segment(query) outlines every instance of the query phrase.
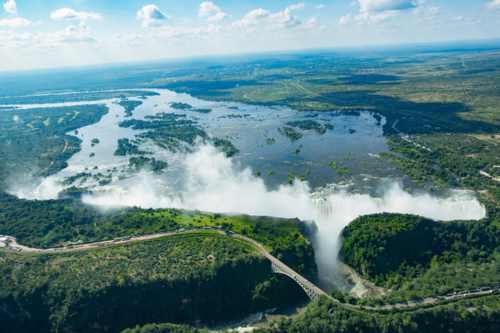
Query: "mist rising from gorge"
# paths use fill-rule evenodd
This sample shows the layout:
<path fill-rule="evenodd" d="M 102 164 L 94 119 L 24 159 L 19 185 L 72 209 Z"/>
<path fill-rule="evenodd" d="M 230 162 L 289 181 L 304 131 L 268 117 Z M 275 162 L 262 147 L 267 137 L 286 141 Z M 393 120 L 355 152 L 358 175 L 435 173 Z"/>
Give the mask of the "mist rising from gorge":
<path fill-rule="evenodd" d="M 313 239 L 320 276 L 327 278 L 335 275 L 336 260 L 340 245 L 339 236 L 343 228 L 359 216 L 385 212 L 414 214 L 442 221 L 459 220 L 477 220 L 483 218 L 486 213 L 485 209 L 470 193 L 463 191 L 454 191 L 443 197 L 439 197 L 424 193 L 414 194 L 404 191 L 396 181 L 383 186 L 377 191 L 382 195 L 374 196 L 367 194 L 352 193 L 347 190 L 335 186 L 327 187 L 315 192 L 304 182 L 296 182 L 292 185 L 282 185 L 270 191 L 261 178 L 256 177 L 250 169 L 241 169 L 231 160 L 211 146 L 203 145 L 194 152 L 179 159 L 178 168 L 183 171 L 179 184 L 174 185 L 163 179 L 150 173 L 142 172 L 128 182 L 115 187 L 105 192 L 84 196 L 82 202 L 102 208 L 112 208 L 136 206 L 146 208 L 175 208 L 223 213 L 296 218 L 307 221 L 313 221 L 317 226 L 317 232 Z"/>

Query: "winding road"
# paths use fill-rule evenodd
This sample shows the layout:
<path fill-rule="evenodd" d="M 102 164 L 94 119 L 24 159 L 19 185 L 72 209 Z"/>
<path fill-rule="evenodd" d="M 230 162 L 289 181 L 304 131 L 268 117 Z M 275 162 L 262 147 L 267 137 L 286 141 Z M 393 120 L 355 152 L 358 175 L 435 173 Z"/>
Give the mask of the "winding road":
<path fill-rule="evenodd" d="M 403 303 L 372 306 L 356 305 L 342 302 L 334 298 L 311 282 L 270 253 L 262 244 L 252 239 L 242 235 L 231 232 L 227 232 L 216 229 L 209 229 L 209 231 L 214 232 L 220 235 L 234 238 L 245 242 L 250 245 L 261 255 L 270 261 L 274 273 L 285 275 L 292 279 L 303 289 L 310 299 L 325 297 L 334 302 L 352 309 L 372 311 L 409 310 L 425 307 L 431 307 L 440 305 L 446 303 L 454 302 L 466 299 L 481 297 L 496 294 L 500 294 L 500 285 L 488 286 L 465 291 L 452 293 L 447 295 L 429 297 L 422 299 Z M 16 238 L 8 236 L 0 236 L 0 250 L 5 250 L 20 253 L 49 254 L 69 253 L 120 245 L 182 235 L 189 235 L 207 231 L 207 229 L 198 230 L 180 231 L 165 233 L 160 233 L 149 235 L 119 238 L 111 240 L 91 243 L 70 245 L 66 246 L 46 249 L 33 248 L 21 245 L 17 242 Z"/>

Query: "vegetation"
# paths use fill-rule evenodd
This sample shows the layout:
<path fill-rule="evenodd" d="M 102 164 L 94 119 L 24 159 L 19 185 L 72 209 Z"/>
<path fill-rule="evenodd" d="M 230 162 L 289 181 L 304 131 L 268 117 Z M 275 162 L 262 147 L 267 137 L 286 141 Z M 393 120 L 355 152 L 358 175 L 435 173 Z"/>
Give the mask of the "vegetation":
<path fill-rule="evenodd" d="M 344 166 L 340 166 L 336 161 L 332 161 L 329 165 L 330 168 L 334 170 L 337 174 L 342 175 L 350 174 L 349 173 L 350 171 L 348 167 Z"/>
<path fill-rule="evenodd" d="M 171 324 L 149 324 L 142 326 L 138 326 L 134 328 L 122 331 L 122 333 L 208 333 L 208 331 L 196 329 L 191 327 L 186 326 L 182 326 Z"/>
<path fill-rule="evenodd" d="M 159 95 L 158 93 L 150 91 L 132 90 L 126 91 L 95 91 L 89 92 L 81 91 L 62 94 L 38 94 L 26 96 L 19 96 L 13 95 L 0 99 L 0 104 L 10 105 L 11 104 L 18 104 L 22 105 L 27 104 L 46 104 L 55 103 L 78 102 L 94 101 L 117 98 L 125 99 L 129 97 L 142 97 Z M 40 85 L 47 88 L 47 82 L 44 82 Z M 66 77 L 64 84 L 69 85 L 67 78 Z M 91 88 L 95 90 L 95 87 Z M 29 93 L 35 93 L 33 91 Z"/>
<path fill-rule="evenodd" d="M 500 219 L 500 188 L 499 184 L 500 160 L 500 136 L 490 135 L 425 135 L 413 138 L 410 142 L 397 137 L 392 137 L 389 142 L 393 153 L 384 155 L 395 163 L 419 185 L 433 184 L 436 188 L 457 187 L 473 189 L 477 191 L 488 208 L 489 214 Z"/>
<path fill-rule="evenodd" d="M 285 136 L 293 142 L 300 140 L 303 136 L 303 134 L 299 132 L 295 129 L 292 127 L 291 127 L 286 126 L 279 129 L 280 134 L 284 135 Z"/>
<path fill-rule="evenodd" d="M 117 332 L 129 327 L 155 321 L 176 322 L 197 322 L 210 323 L 233 318 L 261 309 L 265 305 L 253 300 L 258 285 L 271 277 L 272 273 L 268 262 L 256 254 L 251 246 L 246 243 L 210 232 L 175 236 L 161 239 L 64 254 L 37 255 L 0 252 L 0 318 L 3 330 L 15 332 Z M 292 288 L 291 292 L 300 300 L 303 296 Z M 269 305 L 280 304 L 280 298 L 274 298 Z"/>
<path fill-rule="evenodd" d="M 126 117 L 130 117 L 133 115 L 133 111 L 138 107 L 142 105 L 144 103 L 141 101 L 135 101 L 126 99 L 122 99 L 117 103 L 125 109 L 125 115 Z"/>
<path fill-rule="evenodd" d="M 68 158 L 80 150 L 80 140 L 76 137 L 67 134 L 77 129 L 98 122 L 103 115 L 107 113 L 107 108 L 103 105 L 89 105 L 87 106 L 78 106 L 54 108 L 45 108 L 22 110 L 0 111 L 0 189 L 5 187 L 10 177 L 20 177 L 28 175 L 45 176 L 55 173 L 66 167 Z"/>
<path fill-rule="evenodd" d="M 436 332 L 451 332 L 462 333 L 477 332 L 483 333 L 496 332 L 500 327 L 500 299 L 497 295 L 481 299 L 462 301 L 457 304 L 452 304 L 409 312 L 398 312 L 376 313 L 349 309 L 343 306 L 325 299 L 321 299 L 309 305 L 304 312 L 291 319 L 283 319 L 274 323 L 268 328 L 259 329 L 255 333 L 334 333 L 338 332 L 381 333 L 392 333 L 403 332 L 407 333 Z"/>
<path fill-rule="evenodd" d="M 196 109 L 191 109 L 191 111 L 204 114 L 207 114 L 212 112 L 212 109 L 206 108 L 194 108 Z"/>
<path fill-rule="evenodd" d="M 137 155 L 144 155 L 145 153 L 140 150 L 138 146 L 138 143 L 134 142 L 127 138 L 123 138 L 118 140 L 118 146 L 114 154 L 114 155 L 118 156 Z"/>
<path fill-rule="evenodd" d="M 179 102 L 172 102 L 174 103 L 170 103 L 170 107 L 174 109 L 181 110 L 189 110 L 193 108 L 190 104 Z"/>
<path fill-rule="evenodd" d="M 343 243 L 341 251 L 342 260 L 370 280 L 393 291 L 389 297 L 395 302 L 417 297 L 444 295 L 452 291 L 461 291 L 474 288 L 495 285 L 500 283 L 498 272 L 500 268 L 500 227 L 490 221 L 440 223 L 414 216 L 384 214 L 358 218 L 343 231 Z"/>
<path fill-rule="evenodd" d="M 240 152 L 233 144 L 230 140 L 227 139 L 215 138 L 211 140 L 214 146 L 224 153 L 227 157 L 232 157 L 236 155 Z"/>
<path fill-rule="evenodd" d="M 132 128 L 138 130 L 145 130 L 144 132 L 136 136 L 138 141 L 142 142 L 148 139 L 151 140 L 159 146 L 174 152 L 185 149 L 182 144 L 194 145 L 195 141 L 199 138 L 206 139 L 208 136 L 195 122 L 187 119 L 185 115 L 182 115 L 162 113 L 154 116 L 149 116 L 144 120 L 138 120 L 134 119 L 125 121 L 120 124 L 121 127 Z"/>
<path fill-rule="evenodd" d="M 154 172 L 155 173 L 160 173 L 168 167 L 168 163 L 154 158 L 149 158 L 141 156 L 137 157 L 131 157 L 129 160 L 129 164 L 130 168 L 137 171 L 145 168 L 150 170 Z"/>
<path fill-rule="evenodd" d="M 123 121 L 120 125 L 122 127 L 129 127 L 138 130 L 147 130 L 143 133 L 138 135 L 136 140 L 138 144 L 148 139 L 151 140 L 161 147 L 175 152 L 184 149 L 189 149 L 185 145 L 193 146 L 198 139 L 209 141 L 229 158 L 239 153 L 239 151 L 230 140 L 221 138 L 209 138 L 208 134 L 194 121 L 186 119 L 186 115 L 170 114 L 163 113 L 158 115 L 146 117 L 146 120 L 137 120 L 135 119 Z M 140 154 L 138 148 L 134 145 L 125 145 L 129 141 L 123 142 L 120 139 L 120 145 L 118 152 L 125 154 Z M 120 149 L 121 145 L 124 149 Z"/>
<path fill-rule="evenodd" d="M 293 121 L 287 122 L 287 125 L 293 127 L 298 128 L 302 130 L 312 130 L 318 133 L 319 134 L 324 134 L 329 130 L 333 129 L 333 126 L 330 124 L 321 124 L 320 122 L 313 120 L 308 119 L 308 120 Z"/>
<path fill-rule="evenodd" d="M 271 105 L 285 105 L 301 111 L 341 111 L 356 114 L 363 110 L 373 111 L 389 139 L 390 152 L 382 155 L 397 165 L 419 186 L 434 190 L 450 187 L 463 187 L 477 191 L 488 208 L 488 219 L 478 222 L 440 223 L 412 216 L 380 215 L 358 219 L 344 231 L 343 259 L 366 277 L 391 290 L 386 298 L 366 302 L 397 302 L 498 283 L 500 270 L 499 237 L 500 115 L 499 111 L 500 53 L 496 50 L 445 50 L 431 49 L 412 56 L 405 51 L 386 51 L 365 57 L 354 54 L 326 52 L 313 54 L 275 55 L 221 63 L 153 64 L 138 66 L 131 72 L 122 68 L 74 73 L 75 80 L 67 81 L 67 73 L 41 74 L 38 79 L 21 74 L 15 80 L 2 75 L 1 95 L 12 96 L 47 90 L 43 83 L 52 82 L 50 89 L 112 89 L 149 86 L 172 89 L 208 99 Z M 221 262 L 209 263 L 201 243 L 213 236 L 201 235 L 198 239 L 159 241 L 62 256 L 28 256 L 1 253 L 0 323 L 12 331 L 96 331 L 117 330 L 153 322 L 193 322 L 217 318 L 228 305 L 227 316 L 273 305 L 276 299 L 284 299 L 295 286 L 268 275 L 268 266 L 241 245 L 207 241 Z M 27 202 L 0 193 L 0 233 L 17 237 L 22 244 L 43 247 L 192 228 L 220 227 L 247 235 L 259 241 L 294 268 L 312 278 L 315 271 L 312 249 L 295 221 L 165 210 L 131 209 L 101 213 L 72 200 Z M 499 297 L 491 296 L 416 311 L 375 313 L 350 309 L 323 299 L 315 302 L 295 318 L 284 320 L 261 332 L 500 332 Z M 106 111 L 104 106 L 26 110 L 0 106 L 0 188 L 13 173 L 51 174 L 63 168 L 67 159 L 79 149 L 78 139 L 66 133 L 99 120 Z M 211 139 L 197 124 L 179 115 L 163 115 L 125 122 L 121 126 L 145 130 L 137 140 L 122 142 L 123 154 L 140 155 L 139 144 L 146 138 L 174 152 L 200 138 L 214 141 L 228 154 L 235 154 L 235 148 L 223 139 Z M 136 97 L 143 92 L 103 92 L 5 98 L 1 102 L 7 104 L 43 103 L 67 101 Z M 321 133 L 329 130 L 316 120 L 289 123 L 279 131 L 292 141 L 301 140 L 304 131 L 311 130 Z M 232 290 L 235 278 L 246 285 L 242 292 L 222 305 L 217 297 Z M 210 302 L 201 307 L 191 292 L 201 285 Z M 131 156 L 131 167 L 152 163 L 143 156 Z M 145 330 L 189 330 L 167 325 L 148 325 Z M 178 103 L 173 108 L 195 111 L 191 105 Z M 146 307 L 136 316 L 136 300 L 140 300 Z M 330 167 L 340 173 L 348 172 L 333 162 Z M 179 295 L 182 290 L 188 296 L 185 304 Z M 236 254 L 236 262 L 229 260 L 229 252 Z M 81 174 L 74 181 L 83 180 L 88 176 Z M 112 316 L 119 319 L 109 325 Z M 150 304 L 143 297 L 150 294 Z"/>
<path fill-rule="evenodd" d="M 206 114 L 212 112 L 212 109 L 206 108 L 195 108 L 189 104 L 185 103 L 178 102 L 174 102 L 170 104 L 171 108 L 178 110 L 189 111 Z"/>

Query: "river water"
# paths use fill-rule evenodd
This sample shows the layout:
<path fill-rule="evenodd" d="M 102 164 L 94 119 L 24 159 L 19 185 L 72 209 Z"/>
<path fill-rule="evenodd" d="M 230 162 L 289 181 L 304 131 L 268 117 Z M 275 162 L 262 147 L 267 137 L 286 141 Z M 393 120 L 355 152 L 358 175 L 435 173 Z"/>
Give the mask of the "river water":
<path fill-rule="evenodd" d="M 287 182 L 290 175 L 302 177 L 314 188 L 342 181 L 362 183 L 373 181 L 373 177 L 382 178 L 386 177 L 397 178 L 402 177 L 395 168 L 378 157 L 380 153 L 388 151 L 383 134 L 383 120 L 368 112 L 344 113 L 334 111 L 328 112 L 298 112 L 285 107 L 256 106 L 238 103 L 211 102 L 166 90 L 155 90 L 161 95 L 147 97 L 129 119 L 143 120 L 147 117 L 165 113 L 184 115 L 188 119 L 193 120 L 211 136 L 230 140 L 240 152 L 233 159 L 241 169 L 249 167 L 265 181 L 267 186 L 274 188 Z M 82 139 L 81 151 L 68 160 L 69 167 L 58 174 L 45 180 L 43 184 L 35 190 L 37 197 L 54 198 L 63 188 L 57 183 L 66 178 L 83 172 L 95 175 L 111 175 L 113 180 L 110 184 L 118 183 L 126 178 L 129 156 L 114 156 L 119 139 L 127 138 L 132 140 L 140 131 L 120 127 L 119 123 L 126 119 L 123 109 L 112 100 L 104 100 L 91 103 L 106 103 L 110 112 L 102 118 L 100 122 L 80 129 L 74 133 L 68 133 Z M 167 161 L 171 166 L 164 176 L 170 178 L 170 182 L 177 180 L 179 171 L 177 160 L 179 156 L 146 141 L 140 149 L 152 153 L 156 159 Z M 287 122 L 313 121 L 325 128 L 324 132 L 296 129 L 302 137 L 294 141 L 282 133 L 283 127 L 288 127 Z M 186 103 L 197 109 L 209 109 L 213 111 L 207 114 L 172 108 L 171 103 Z M 76 185 L 97 189 L 99 182 L 88 178 L 86 183 L 81 183 Z M 44 105 L 21 105 L 21 107 L 51 107 L 73 105 L 70 103 Z M 92 144 L 92 139 L 98 139 L 100 144 Z M 339 169 L 332 168 L 333 161 Z M 342 168 L 343 172 L 338 172 Z"/>

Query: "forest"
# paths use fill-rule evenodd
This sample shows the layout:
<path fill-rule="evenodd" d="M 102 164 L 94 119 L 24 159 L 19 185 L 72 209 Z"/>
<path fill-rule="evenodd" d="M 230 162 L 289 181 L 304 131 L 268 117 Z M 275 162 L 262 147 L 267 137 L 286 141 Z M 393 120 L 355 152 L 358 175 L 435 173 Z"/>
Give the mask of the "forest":
<path fill-rule="evenodd" d="M 444 295 L 451 292 L 496 285 L 500 283 L 499 271 L 500 267 L 500 226 L 491 220 L 454 222 L 438 222 L 415 216 L 391 214 L 376 215 L 360 217 L 347 227 L 342 234 L 343 242 L 340 254 L 342 260 L 371 281 L 392 291 L 381 301 L 394 302 L 422 298 L 427 296 Z"/>
<path fill-rule="evenodd" d="M 268 307 L 283 306 L 304 300 L 305 294 L 291 280 L 272 278 L 271 265 L 246 243 L 208 231 L 184 235 L 172 236 L 154 240 L 107 247 L 99 249 L 60 254 L 32 254 L 0 252 L 0 320 L 3 330 L 10 332 L 118 332 L 126 328 L 155 321 L 207 324 L 236 318 Z M 262 284 L 270 284 L 271 288 L 262 288 Z"/>

